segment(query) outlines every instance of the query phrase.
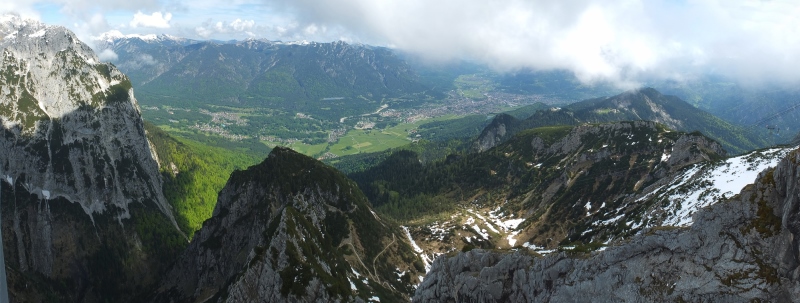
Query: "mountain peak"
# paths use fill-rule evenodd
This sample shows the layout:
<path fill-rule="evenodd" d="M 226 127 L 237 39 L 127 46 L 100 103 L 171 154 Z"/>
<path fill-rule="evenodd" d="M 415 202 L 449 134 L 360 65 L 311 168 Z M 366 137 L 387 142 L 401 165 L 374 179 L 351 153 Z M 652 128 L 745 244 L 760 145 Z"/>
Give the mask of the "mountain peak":
<path fill-rule="evenodd" d="M 351 210 L 356 200 L 361 200 L 363 197 L 356 185 L 340 172 L 329 166 L 312 158 L 285 147 L 275 147 L 265 160 L 259 164 L 251 167 L 244 171 L 233 172 L 229 181 L 229 186 L 242 186 L 254 182 L 260 186 L 272 188 L 282 193 L 298 194 L 312 187 L 318 191 L 327 191 L 335 194 L 326 199 L 330 204 L 344 211 Z"/>
<path fill-rule="evenodd" d="M 34 131 L 37 121 L 43 118 L 61 117 L 83 106 L 101 107 L 113 101 L 134 102 L 130 83 L 126 76 L 110 65 L 100 61 L 92 49 L 77 38 L 75 34 L 63 27 L 46 25 L 40 22 L 15 15 L 3 15 L 0 19 L 0 50 L 2 54 L 2 65 L 5 71 L 0 77 L 0 85 L 14 88 L 11 93 L 0 96 L 0 116 L 8 129 L 18 125 L 28 132 Z"/>
<path fill-rule="evenodd" d="M 630 90 L 623 93 L 623 95 L 628 94 L 642 94 L 650 96 L 661 96 L 662 94 L 657 90 L 651 87 L 641 87 L 639 88 Z"/>
<path fill-rule="evenodd" d="M 28 40 L 38 40 L 50 31 L 57 31 L 70 32 L 66 29 L 59 26 L 50 26 L 35 20 L 27 18 L 25 18 L 15 14 L 5 14 L 0 16 L 0 46 L 4 47 L 10 44 L 23 43 Z"/>

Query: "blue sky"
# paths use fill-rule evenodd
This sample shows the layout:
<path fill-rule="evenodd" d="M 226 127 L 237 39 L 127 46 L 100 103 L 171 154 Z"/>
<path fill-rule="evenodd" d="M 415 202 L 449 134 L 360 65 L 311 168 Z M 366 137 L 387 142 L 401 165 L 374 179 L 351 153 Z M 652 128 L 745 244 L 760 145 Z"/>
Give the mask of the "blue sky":
<path fill-rule="evenodd" d="M 271 40 L 304 40 L 325 42 L 339 40 L 391 47 L 419 55 L 435 62 L 466 58 L 486 64 L 500 71 L 511 71 L 523 68 L 571 70 L 583 82 L 611 81 L 623 86 L 635 86 L 642 78 L 653 77 L 686 80 L 699 73 L 711 72 L 733 77 L 745 83 L 767 82 L 794 85 L 800 83 L 800 76 L 795 67 L 800 65 L 800 17 L 800 1 L 788 0 L 497 0 L 230 0 L 108 0 L 100 2 L 92 0 L 12 0 L 0 10 L 13 11 L 48 23 L 63 25 L 74 31 L 84 42 L 112 29 L 127 34 L 167 34 L 196 39 L 231 39 L 264 38 Z"/>

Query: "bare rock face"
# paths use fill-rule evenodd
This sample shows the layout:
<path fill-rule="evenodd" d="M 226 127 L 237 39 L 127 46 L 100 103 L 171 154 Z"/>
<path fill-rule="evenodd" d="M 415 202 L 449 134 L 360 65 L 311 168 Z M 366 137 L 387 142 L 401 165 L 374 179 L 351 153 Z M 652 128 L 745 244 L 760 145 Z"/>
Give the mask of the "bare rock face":
<path fill-rule="evenodd" d="M 366 199 L 354 183 L 335 170 L 315 160 L 285 148 L 276 147 L 265 161 L 244 171 L 235 171 L 219 196 L 213 215 L 196 234 L 192 242 L 160 284 L 158 291 L 149 301 L 160 302 L 275 302 L 287 301 L 314 302 L 345 302 L 366 300 L 375 296 L 384 301 L 409 300 L 404 294 L 412 292 L 422 270 L 413 265 L 418 259 L 398 228 L 383 221 L 372 212 Z"/>
<path fill-rule="evenodd" d="M 414 301 L 425 302 L 569 302 L 590 300 L 594 302 L 749 302 L 756 301 L 785 302 L 796 301 L 800 294 L 800 257 L 796 240 L 800 232 L 798 198 L 800 194 L 800 150 L 790 154 L 774 168 L 762 172 L 756 182 L 731 199 L 711 206 L 695 214 L 693 226 L 686 228 L 653 228 L 621 245 L 589 254 L 572 252 L 540 257 L 519 251 L 507 254 L 478 250 L 462 253 L 450 258 L 437 259 L 427 277 L 416 291 Z"/>
<path fill-rule="evenodd" d="M 498 114 L 493 120 L 482 132 L 475 142 L 473 148 L 478 152 L 483 152 L 505 141 L 516 132 L 516 127 L 519 122 L 513 116 L 506 114 Z"/>
<path fill-rule="evenodd" d="M 125 298 L 149 285 L 186 241 L 178 229 L 169 206 L 162 192 L 160 175 L 145 134 L 141 117 L 129 80 L 112 65 L 100 62 L 90 48 L 78 40 L 73 33 L 62 27 L 49 26 L 13 15 L 0 16 L 0 159 L 2 227 L 7 267 L 11 268 L 10 278 L 21 279 L 9 284 L 12 299 L 38 301 L 41 297 L 55 297 L 62 301 L 94 301 Z M 31 276 L 41 283 L 27 283 Z"/>

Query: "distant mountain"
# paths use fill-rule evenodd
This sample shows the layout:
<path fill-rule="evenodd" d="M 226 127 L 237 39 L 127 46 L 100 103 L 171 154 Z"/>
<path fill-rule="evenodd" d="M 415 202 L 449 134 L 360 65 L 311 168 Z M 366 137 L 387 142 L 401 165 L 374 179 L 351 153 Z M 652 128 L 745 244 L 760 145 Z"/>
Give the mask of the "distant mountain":
<path fill-rule="evenodd" d="M 113 31 L 102 34 L 93 41 L 98 51 L 113 51 L 116 58 L 109 58 L 114 64 L 130 78 L 134 87 L 139 88 L 148 83 L 168 70 L 185 56 L 184 46 L 200 43 L 199 41 L 164 35 L 123 35 L 117 31 Z"/>
<path fill-rule="evenodd" d="M 284 110 L 292 114 L 300 112 L 335 121 L 342 117 L 366 113 L 365 106 L 371 111 L 391 100 L 396 107 L 411 106 L 436 94 L 418 80 L 417 76 L 405 62 L 388 49 L 363 45 L 351 45 L 343 42 L 323 43 L 286 43 L 261 40 L 249 40 L 232 43 L 201 42 L 165 37 L 146 39 L 138 37 L 111 37 L 99 41 L 97 48 L 113 50 L 119 57 L 113 62 L 133 79 L 143 103 L 148 104 L 196 105 L 207 104 L 266 107 Z"/>
<path fill-rule="evenodd" d="M 0 197 L 4 253 L 11 301 L 28 302 L 56 301 L 67 302 L 125 302 L 154 283 L 186 244 L 187 239 L 179 230 L 170 207 L 162 191 L 162 182 L 152 148 L 145 136 L 142 119 L 129 80 L 111 64 L 101 63 L 92 50 L 67 29 L 21 18 L 15 15 L 1 15 L 0 20 L 0 49 L 3 53 L 0 69 Z"/>
<path fill-rule="evenodd" d="M 159 302 L 268 302 L 291 301 L 307 302 L 386 301 L 406 301 L 425 269 L 407 241 L 401 229 L 373 212 L 367 200 L 355 184 L 342 174 L 318 161 L 285 148 L 275 148 L 262 163 L 234 173 L 220 194 L 212 218 L 205 222 L 190 245 L 162 281 L 156 296 L 148 301 Z"/>
<path fill-rule="evenodd" d="M 797 110 L 800 103 L 800 92 L 796 85 L 781 83 L 757 83 L 711 74 L 691 75 L 680 81 L 668 79 L 643 79 L 643 85 L 654 88 L 665 94 L 676 96 L 696 107 L 734 124 L 744 126 L 769 130 L 768 138 L 771 142 L 780 143 L 788 142 L 800 129 L 800 111 Z M 622 91 L 611 83 L 596 83 L 589 85 L 579 82 L 572 72 L 561 70 L 552 71 L 521 71 L 496 76 L 497 89 L 504 92 L 524 94 L 536 94 L 562 100 L 567 103 L 588 99 L 618 94 Z"/>
<path fill-rule="evenodd" d="M 507 139 L 518 131 L 531 128 L 552 125 L 575 125 L 583 123 L 599 123 L 616 121 L 637 120 L 655 121 L 673 129 L 684 131 L 698 131 L 719 142 L 730 152 L 736 154 L 770 145 L 771 143 L 761 132 L 728 123 L 685 102 L 677 97 L 664 95 L 651 88 L 644 88 L 626 92 L 612 97 L 591 99 L 571 104 L 562 108 L 539 111 L 523 121 L 509 116 L 498 115 L 495 119 L 482 133 L 477 140 L 475 148 L 480 151 L 484 151 Z"/>

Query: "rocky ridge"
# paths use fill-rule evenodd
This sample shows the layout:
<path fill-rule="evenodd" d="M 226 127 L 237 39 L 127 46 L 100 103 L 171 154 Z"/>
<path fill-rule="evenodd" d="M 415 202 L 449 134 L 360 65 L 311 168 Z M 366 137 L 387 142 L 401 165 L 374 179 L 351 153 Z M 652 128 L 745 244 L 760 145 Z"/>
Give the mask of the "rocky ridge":
<path fill-rule="evenodd" d="M 648 224 L 656 225 L 672 217 L 654 215 L 664 213 L 662 206 L 664 194 L 652 194 L 664 180 L 673 180 L 698 164 L 715 162 L 725 158 L 725 152 L 719 144 L 697 133 L 690 134 L 672 131 L 659 123 L 640 121 L 546 127 L 521 131 L 511 140 L 475 156 L 449 160 L 426 167 L 413 168 L 418 161 L 411 152 L 395 154 L 374 170 L 352 175 L 367 191 L 375 205 L 394 201 L 429 199 L 445 205 L 444 201 L 454 201 L 450 210 L 438 206 L 446 215 L 408 226 L 410 237 L 420 249 L 421 258 L 431 261 L 436 255 L 474 248 L 508 248 L 523 247 L 544 254 L 564 249 L 592 250 L 639 233 Z"/>
<path fill-rule="evenodd" d="M 423 283 L 416 291 L 414 301 L 424 302 L 449 300 L 490 302 L 509 301 L 545 302 L 579 301 L 590 296 L 595 302 L 679 301 L 742 302 L 763 301 L 788 302 L 796 299 L 800 293 L 797 245 L 798 225 L 797 206 L 800 151 L 793 151 L 776 166 L 760 173 L 755 183 L 748 186 L 736 196 L 695 213 L 693 225 L 687 228 L 653 228 L 619 245 L 594 253 L 562 253 L 541 257 L 521 251 L 508 254 L 476 250 L 437 260 Z"/>

